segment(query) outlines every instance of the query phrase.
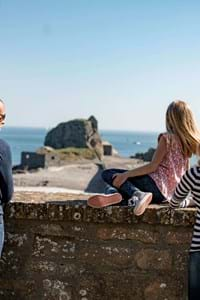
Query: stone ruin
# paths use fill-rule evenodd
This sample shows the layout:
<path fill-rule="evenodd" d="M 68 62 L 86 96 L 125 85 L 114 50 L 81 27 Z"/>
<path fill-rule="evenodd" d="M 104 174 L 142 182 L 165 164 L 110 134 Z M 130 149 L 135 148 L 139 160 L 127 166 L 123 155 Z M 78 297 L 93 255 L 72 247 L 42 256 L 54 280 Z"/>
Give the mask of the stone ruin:
<path fill-rule="evenodd" d="M 42 147 L 35 152 L 22 152 L 21 157 L 21 165 L 17 166 L 16 170 L 21 169 L 19 170 L 29 169 L 44 168 L 52 166 L 59 166 L 67 163 L 67 156 L 63 153 L 55 150 L 71 148 L 72 154 L 74 149 L 89 149 L 91 152 L 90 159 L 96 158 L 100 161 L 102 161 L 102 155 L 112 155 L 112 145 L 102 142 L 100 135 L 98 131 L 98 123 L 95 117 L 91 116 L 90 118 L 86 119 L 76 119 L 58 124 L 55 128 L 51 129 L 46 135 L 44 143 L 44 147 Z M 80 150 L 80 157 L 85 158 L 81 153 L 83 153 Z"/>

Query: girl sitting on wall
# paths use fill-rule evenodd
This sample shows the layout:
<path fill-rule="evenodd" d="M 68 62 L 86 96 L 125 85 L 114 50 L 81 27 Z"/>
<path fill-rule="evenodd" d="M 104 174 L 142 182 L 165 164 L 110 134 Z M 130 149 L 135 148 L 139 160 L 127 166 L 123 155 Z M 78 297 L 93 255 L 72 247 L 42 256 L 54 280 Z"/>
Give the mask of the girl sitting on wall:
<path fill-rule="evenodd" d="M 88 199 L 88 205 L 95 208 L 100 208 L 119 203 L 123 205 L 133 206 L 135 215 L 139 215 L 143 214 L 145 210 L 150 203 L 161 203 L 164 201 L 171 199 L 173 193 L 182 176 L 189 167 L 189 159 L 193 154 L 197 154 L 197 149 L 200 142 L 200 133 L 192 112 L 187 103 L 183 101 L 173 101 L 168 107 L 166 113 L 166 128 L 167 132 L 159 135 L 158 138 L 158 145 L 151 162 L 143 166 L 132 170 L 116 169 L 108 169 L 102 172 L 102 176 L 103 180 L 112 187 L 112 194 L 101 194 L 93 196 Z"/>

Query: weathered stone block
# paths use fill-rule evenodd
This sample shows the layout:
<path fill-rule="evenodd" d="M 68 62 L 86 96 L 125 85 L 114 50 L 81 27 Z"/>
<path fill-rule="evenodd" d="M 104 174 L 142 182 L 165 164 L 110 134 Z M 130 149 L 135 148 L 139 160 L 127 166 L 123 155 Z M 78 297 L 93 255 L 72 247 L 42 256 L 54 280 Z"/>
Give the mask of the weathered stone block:
<path fill-rule="evenodd" d="M 85 242 L 79 244 L 78 255 L 81 260 L 82 261 L 91 265 L 95 265 L 98 260 L 98 267 L 102 267 L 106 266 L 114 268 L 119 267 L 123 269 L 124 268 L 131 267 L 134 263 L 134 252 L 132 249 L 131 244 L 127 243 L 106 243 L 100 244 L 102 243 L 95 243 Z"/>
<path fill-rule="evenodd" d="M 10 279 L 6 280 L 0 280 L 0 299 L 3 300 L 27 300 L 35 300 L 41 298 L 41 294 L 39 297 L 38 293 L 35 293 L 35 285 L 37 283 L 33 280 L 26 279 L 22 280 L 19 277 L 14 280 Z"/>
<path fill-rule="evenodd" d="M 178 278 L 172 274 L 171 273 L 171 277 L 165 276 L 167 277 L 162 277 L 156 278 L 147 283 L 147 285 L 144 291 L 144 299 L 147 300 L 180 300 L 185 299 L 184 294 L 184 288 L 183 279 Z"/>
<path fill-rule="evenodd" d="M 172 244 L 177 245 L 186 244 L 188 247 L 188 240 L 189 242 L 192 238 L 192 232 L 187 232 L 182 230 L 181 232 L 177 231 L 168 231 L 166 235 L 166 242 L 169 244 L 174 245 Z"/>
<path fill-rule="evenodd" d="M 172 256 L 170 251 L 168 250 L 163 250 L 147 249 L 143 249 L 139 251 L 138 251 L 135 256 L 136 263 L 139 268 L 143 270 L 159 270 L 170 271 L 172 268 Z"/>
<path fill-rule="evenodd" d="M 159 233 L 147 229 L 149 228 L 143 229 L 141 229 L 133 225 L 129 226 L 116 226 L 112 227 L 106 226 L 104 225 L 97 230 L 97 236 L 99 239 L 106 240 L 111 240 L 109 239 L 118 240 L 132 240 L 150 244 L 154 244 L 158 241 L 159 237 Z"/>
<path fill-rule="evenodd" d="M 37 235 L 34 240 L 33 249 L 33 254 L 32 252 L 33 257 L 47 257 L 49 258 L 54 256 L 55 255 L 65 258 L 66 255 L 69 258 L 74 258 L 75 256 L 75 252 L 76 246 L 75 242 L 67 240 L 63 238 L 47 236 L 46 237 L 38 235 Z"/>
<path fill-rule="evenodd" d="M 67 300 L 71 300 L 72 298 L 72 289 L 67 282 L 59 281 L 61 280 L 55 280 L 45 279 L 43 280 L 43 284 L 44 292 L 43 299 L 48 299 L 46 300 L 52 299 Z"/>

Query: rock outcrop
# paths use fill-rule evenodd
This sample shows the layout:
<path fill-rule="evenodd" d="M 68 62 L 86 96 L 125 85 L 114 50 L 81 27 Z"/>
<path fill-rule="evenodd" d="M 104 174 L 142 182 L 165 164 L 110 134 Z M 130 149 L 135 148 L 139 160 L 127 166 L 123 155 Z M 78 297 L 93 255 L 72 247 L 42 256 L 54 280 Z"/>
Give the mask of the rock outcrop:
<path fill-rule="evenodd" d="M 98 157 L 100 158 L 103 152 L 102 145 L 102 141 L 99 133 L 98 132 L 98 123 L 94 116 L 92 116 L 88 119 L 76 119 L 66 122 L 58 124 L 57 126 L 48 132 L 45 138 L 44 145 L 56 149 L 61 149 L 70 147 L 79 148 L 89 148 L 95 150 Z"/>
<path fill-rule="evenodd" d="M 143 153 L 137 153 L 133 156 L 131 156 L 131 158 L 138 159 L 140 159 L 144 161 L 151 161 L 154 154 L 155 150 L 154 148 L 149 148 L 147 152 Z"/>

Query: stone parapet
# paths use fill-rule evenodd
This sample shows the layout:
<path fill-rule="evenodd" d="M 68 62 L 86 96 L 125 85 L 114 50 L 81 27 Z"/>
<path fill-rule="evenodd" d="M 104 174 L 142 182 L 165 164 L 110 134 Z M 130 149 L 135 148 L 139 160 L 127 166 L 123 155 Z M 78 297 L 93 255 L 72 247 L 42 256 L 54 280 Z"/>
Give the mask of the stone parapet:
<path fill-rule="evenodd" d="M 182 300 L 186 298 L 187 290 L 187 260 L 196 210 L 192 209 L 183 209 L 171 210 L 165 206 L 150 206 L 143 216 L 138 217 L 134 216 L 132 208 L 114 206 L 102 209 L 94 209 L 86 206 L 86 200 L 54 201 L 45 200 L 38 203 L 34 203 L 30 201 L 23 202 L 19 201 L 8 204 L 5 210 L 6 240 L 3 256 L 0 265 L 1 278 L 0 283 L 0 299 L 19 299 L 77 300 L 119 299 L 150 300 Z"/>

